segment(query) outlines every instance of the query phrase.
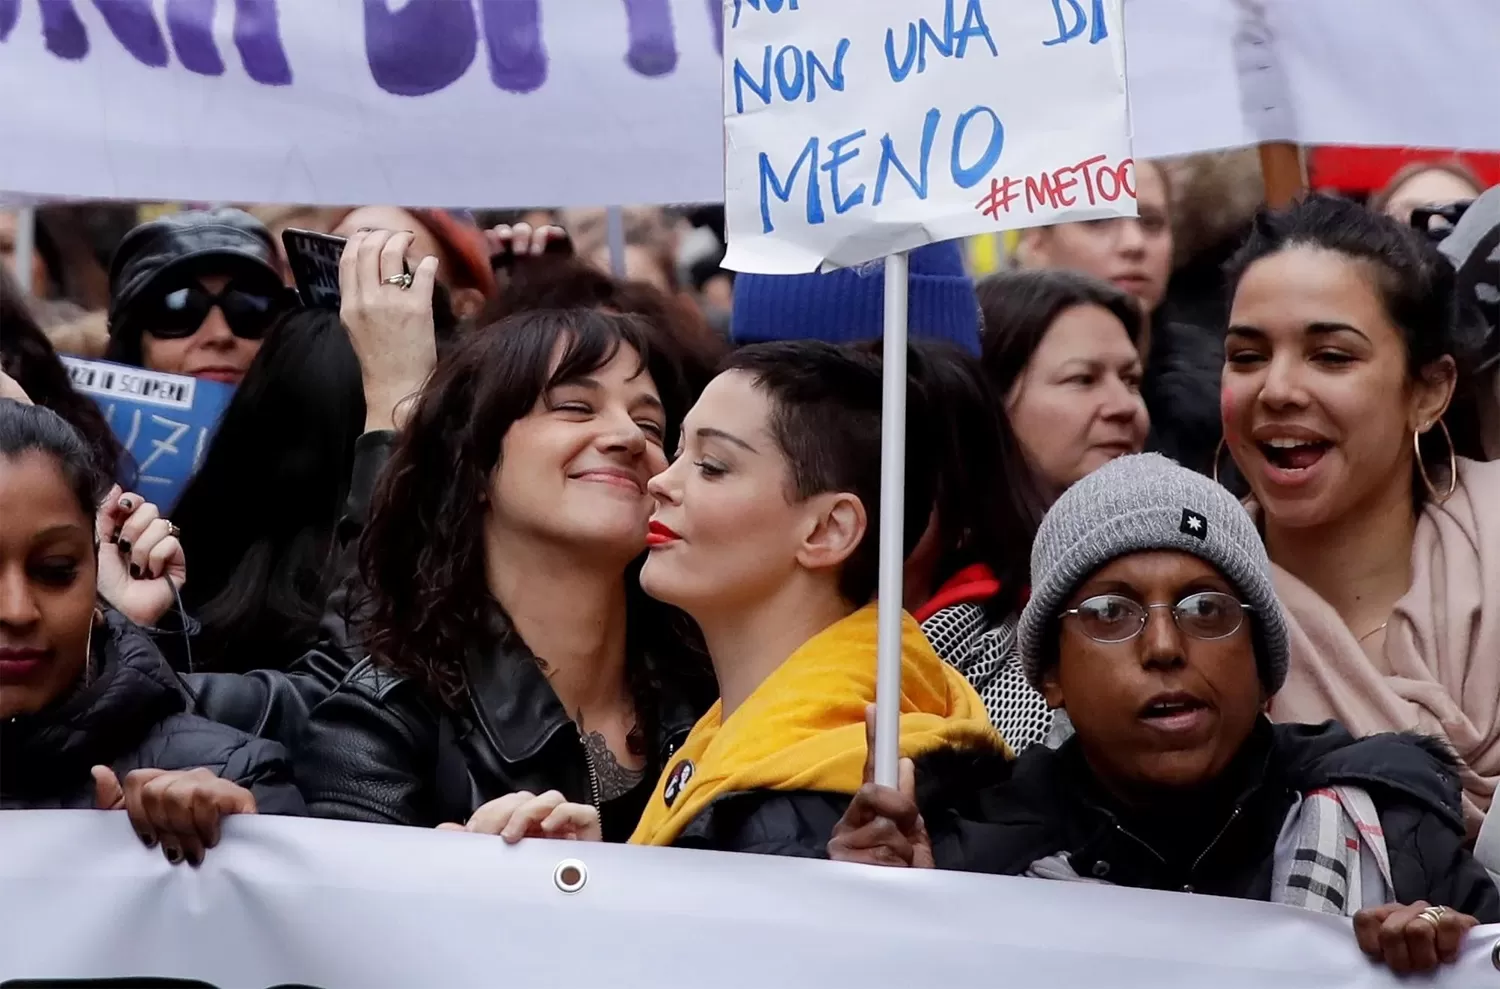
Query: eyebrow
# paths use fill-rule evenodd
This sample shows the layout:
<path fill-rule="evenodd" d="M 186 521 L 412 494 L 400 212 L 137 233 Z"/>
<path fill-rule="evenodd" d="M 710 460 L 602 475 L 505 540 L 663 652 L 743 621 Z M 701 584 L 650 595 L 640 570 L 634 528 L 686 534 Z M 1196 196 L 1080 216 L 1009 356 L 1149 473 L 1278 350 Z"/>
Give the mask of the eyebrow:
<path fill-rule="evenodd" d="M 68 535 L 76 533 L 92 534 L 90 529 L 76 523 L 62 523 L 45 528 L 35 535 L 34 540 L 39 541 L 62 535 Z"/>
<path fill-rule="evenodd" d="M 1353 333 L 1370 343 L 1369 337 L 1364 332 L 1349 324 L 1337 322 L 1315 322 L 1307 324 L 1304 332 L 1310 336 L 1325 336 L 1341 333 Z M 1262 340 L 1267 337 L 1266 332 L 1255 327 L 1240 325 L 1231 325 L 1228 329 L 1228 334 Z"/>
<path fill-rule="evenodd" d="M 740 447 L 753 454 L 759 454 L 757 450 L 749 443 L 732 434 L 722 430 L 710 427 L 698 428 L 695 435 L 700 439 L 710 438 L 719 439 Z"/>
<path fill-rule="evenodd" d="M 605 388 L 596 378 L 589 376 L 581 376 L 558 382 L 548 390 L 573 386 L 583 387 L 592 391 L 601 391 Z M 631 408 L 646 406 L 661 412 L 665 411 L 663 403 L 657 396 L 647 393 L 642 393 L 630 401 Z"/>

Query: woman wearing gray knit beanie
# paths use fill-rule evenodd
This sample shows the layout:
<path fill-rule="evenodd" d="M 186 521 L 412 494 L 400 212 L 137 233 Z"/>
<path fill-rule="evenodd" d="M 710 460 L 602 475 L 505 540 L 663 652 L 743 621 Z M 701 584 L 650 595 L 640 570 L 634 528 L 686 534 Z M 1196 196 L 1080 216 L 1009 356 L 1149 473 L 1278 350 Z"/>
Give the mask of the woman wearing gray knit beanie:
<path fill-rule="evenodd" d="M 1465 849 L 1456 766 L 1441 745 L 1414 735 L 1385 733 L 1356 740 L 1339 725 L 1272 725 L 1262 712 L 1287 674 L 1287 633 L 1262 543 L 1247 512 L 1223 487 L 1156 454 L 1115 459 L 1069 489 L 1045 516 L 1033 546 L 1032 591 L 1018 630 L 1027 674 L 1051 706 L 1067 711 L 1076 733 L 1058 749 L 1031 747 L 1014 762 L 976 767 L 962 804 L 917 806 L 897 791 L 871 785 L 861 790 L 829 844 L 830 858 L 873 863 L 933 864 L 940 868 L 1209 894 L 1282 903 L 1352 919 L 1362 948 L 1399 971 L 1429 970 L 1456 958 L 1466 931 L 1477 923 L 1500 922 L 1500 891 Z M 954 790 L 953 767 L 918 762 L 915 774 L 944 775 L 945 789 Z"/>

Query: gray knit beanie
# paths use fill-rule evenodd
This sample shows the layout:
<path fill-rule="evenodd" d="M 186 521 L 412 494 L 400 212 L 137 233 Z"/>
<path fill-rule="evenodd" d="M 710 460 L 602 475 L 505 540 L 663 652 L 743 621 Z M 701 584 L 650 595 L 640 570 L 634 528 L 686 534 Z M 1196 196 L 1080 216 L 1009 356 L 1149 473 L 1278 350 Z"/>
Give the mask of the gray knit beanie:
<path fill-rule="evenodd" d="M 1253 608 L 1252 621 L 1260 678 L 1268 693 L 1273 695 L 1285 682 L 1289 660 L 1288 632 L 1270 575 L 1270 564 L 1258 531 L 1244 507 L 1221 485 L 1156 453 L 1117 458 L 1076 483 L 1052 506 L 1041 523 L 1033 545 L 1031 595 L 1019 622 L 1019 639 L 1025 673 L 1039 690 L 1042 675 L 1056 657 L 1047 655 L 1050 633 L 1067 598 L 1093 573 L 1116 558 L 1141 551 L 1168 550 L 1189 553 L 1214 566 Z"/>

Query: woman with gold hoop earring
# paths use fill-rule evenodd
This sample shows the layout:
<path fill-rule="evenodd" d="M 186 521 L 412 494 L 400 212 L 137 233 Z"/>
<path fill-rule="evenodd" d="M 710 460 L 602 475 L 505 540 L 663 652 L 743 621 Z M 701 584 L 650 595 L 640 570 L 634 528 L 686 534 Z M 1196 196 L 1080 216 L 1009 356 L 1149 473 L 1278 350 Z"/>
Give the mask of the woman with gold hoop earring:
<path fill-rule="evenodd" d="M 0 541 L 0 572 L 7 588 L 0 598 L 0 809 L 120 809 L 119 828 L 129 827 L 148 848 L 158 846 L 169 862 L 197 864 L 219 840 L 221 818 L 234 814 L 306 814 L 283 747 L 189 713 L 194 697 L 175 677 L 145 630 L 98 595 L 98 578 L 103 554 L 123 556 L 115 542 L 98 540 L 95 522 L 108 485 L 81 435 L 52 410 L 0 398 L 0 517 L 7 519 Z M 126 593 L 125 606 L 142 604 L 143 594 Z"/>
<path fill-rule="evenodd" d="M 1455 294 L 1452 267 L 1413 231 L 1351 203 L 1315 196 L 1282 212 L 1262 213 L 1229 271 L 1233 294 L 1222 389 L 1225 446 L 1246 479 L 1291 631 L 1292 668 L 1285 687 L 1269 704 L 1274 720 L 1296 722 L 1340 721 L 1357 735 L 1413 730 L 1445 741 L 1457 758 L 1467 836 L 1473 841 L 1500 780 L 1500 500 L 1500 463 L 1479 463 L 1478 423 L 1466 389 L 1473 360 L 1454 324 Z"/>

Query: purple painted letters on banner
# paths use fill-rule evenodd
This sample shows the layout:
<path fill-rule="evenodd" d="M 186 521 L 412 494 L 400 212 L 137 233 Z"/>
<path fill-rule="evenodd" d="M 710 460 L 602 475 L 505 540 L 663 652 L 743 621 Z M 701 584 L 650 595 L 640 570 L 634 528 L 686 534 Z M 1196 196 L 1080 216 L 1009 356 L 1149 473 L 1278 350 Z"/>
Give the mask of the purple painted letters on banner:
<path fill-rule="evenodd" d="M 482 35 L 492 82 L 500 89 L 517 94 L 537 91 L 548 79 L 549 59 L 543 39 L 541 18 L 545 0 L 479 0 L 477 12 L 472 0 L 409 0 L 398 10 L 392 10 L 393 0 L 364 0 L 366 57 L 374 80 L 383 91 L 402 96 L 421 96 L 447 89 L 473 67 Z M 213 31 L 218 0 L 165 0 L 165 33 L 154 12 L 155 0 L 92 0 L 112 35 L 139 64 L 162 69 L 170 64 L 167 36 L 183 68 L 204 76 L 222 76 L 227 69 Z M 290 85 L 293 75 L 280 33 L 278 0 L 234 0 L 234 41 L 247 75 L 264 85 Z M 627 25 L 625 60 L 633 72 L 651 78 L 671 75 L 678 65 L 679 53 L 670 0 L 623 0 Z M 90 37 L 73 0 L 36 0 L 46 50 L 61 58 L 80 61 L 90 53 Z M 0 42 L 7 41 L 19 22 L 23 0 L 0 0 Z M 705 0 L 713 27 L 716 51 L 723 52 L 723 18 L 721 0 Z M 572 30 L 588 30 L 587 25 L 568 25 Z"/>
<path fill-rule="evenodd" d="M 276 0 L 234 0 L 235 40 L 248 76 L 265 85 L 288 85 L 292 80 L 290 66 L 280 36 Z M 213 76 L 222 75 L 226 69 L 212 32 L 217 0 L 167 0 L 166 15 L 167 29 L 181 64 L 194 73 Z M 138 63 L 155 68 L 166 67 L 170 61 L 166 39 L 154 13 L 152 0 L 93 0 L 96 7 L 114 37 Z M 62 58 L 76 61 L 87 56 L 91 48 L 88 33 L 74 6 L 74 0 L 37 0 L 46 50 Z M 0 41 L 6 41 L 19 19 L 21 0 L 0 0 Z"/>
<path fill-rule="evenodd" d="M 538 0 L 480 0 L 480 11 L 484 29 L 491 79 L 500 88 L 511 93 L 528 93 L 540 88 L 547 78 L 548 60 L 542 40 Z"/>

